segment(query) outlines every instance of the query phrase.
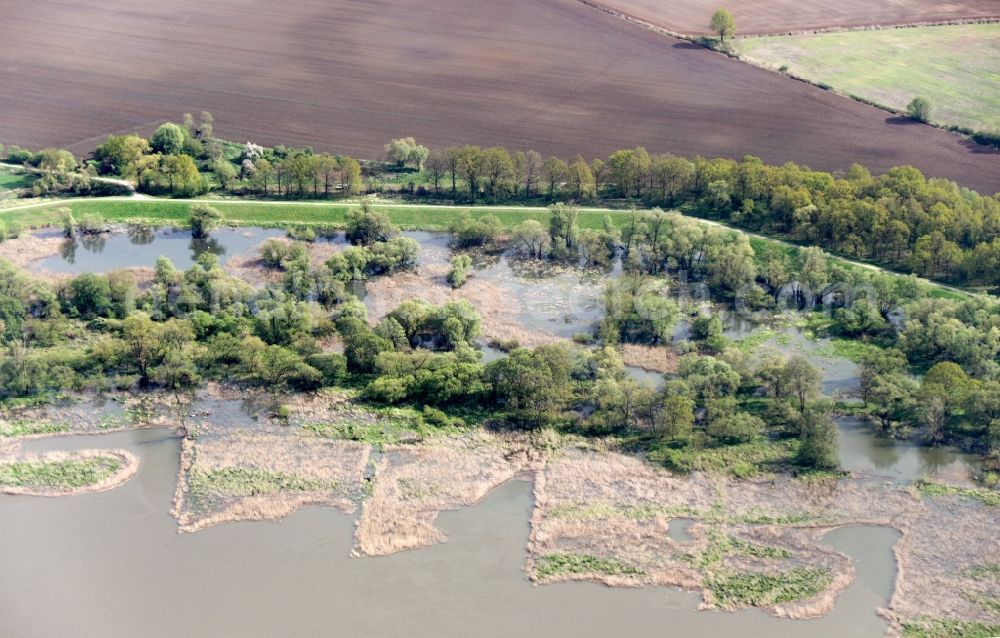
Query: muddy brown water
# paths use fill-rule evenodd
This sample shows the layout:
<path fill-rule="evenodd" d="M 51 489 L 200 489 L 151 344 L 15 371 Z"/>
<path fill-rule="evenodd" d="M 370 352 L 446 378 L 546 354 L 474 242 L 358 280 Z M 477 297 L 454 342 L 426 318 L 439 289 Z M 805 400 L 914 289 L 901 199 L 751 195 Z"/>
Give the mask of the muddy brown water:
<path fill-rule="evenodd" d="M 173 638 L 178 635 L 224 637 L 344 635 L 393 636 L 663 636 L 666 627 L 677 635 L 735 635 L 768 637 L 883 636 L 887 625 L 874 613 L 890 597 L 895 569 L 890 549 L 897 536 L 888 529 L 860 527 L 835 530 L 824 541 L 855 558 L 858 580 L 838 598 L 834 611 L 820 619 L 801 621 L 774 618 L 754 609 L 733 613 L 696 611 L 698 594 L 661 588 L 613 589 L 583 582 L 533 587 L 522 570 L 531 504 L 530 483 L 516 480 L 503 485 L 474 508 L 442 514 L 439 522 L 450 538 L 446 544 L 381 558 L 350 558 L 353 518 L 327 509 L 305 509 L 280 522 L 229 523 L 181 536 L 168 513 L 178 469 L 179 440 L 160 429 L 103 435 L 36 440 L 25 445 L 28 451 L 122 446 L 140 455 L 140 474 L 116 490 L 61 499 L 0 496 L 0 635 L 22 638 L 135 636 Z"/>
<path fill-rule="evenodd" d="M 843 468 L 861 474 L 875 476 L 902 482 L 935 475 L 967 477 L 979 468 L 979 460 L 976 455 L 965 453 L 951 446 L 928 447 L 909 440 L 898 440 L 875 433 L 872 425 L 854 417 L 837 417 L 835 421 L 839 430 L 841 464 Z"/>

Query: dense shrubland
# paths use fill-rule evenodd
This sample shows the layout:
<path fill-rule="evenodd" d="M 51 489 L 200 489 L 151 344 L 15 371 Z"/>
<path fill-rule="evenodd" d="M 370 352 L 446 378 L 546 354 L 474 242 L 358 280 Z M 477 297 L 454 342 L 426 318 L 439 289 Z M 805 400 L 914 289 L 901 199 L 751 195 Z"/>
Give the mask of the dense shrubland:
<path fill-rule="evenodd" d="M 161 262 L 151 287 L 139 292 L 128 274 L 84 275 L 54 287 L 32 280 L 11 268 L 0 303 L 7 352 L 1 369 L 8 397 L 96 385 L 158 384 L 179 388 L 222 373 L 252 383 L 308 389 L 352 375 L 370 379 L 367 397 L 380 400 L 449 404 L 486 402 L 518 422 L 565 422 L 567 412 L 587 413 L 587 429 L 655 433 L 664 458 L 680 467 L 693 461 L 679 451 L 708 444 L 743 445 L 796 432 L 802 461 L 824 466 L 829 406 L 774 395 L 762 404 L 758 396 L 768 380 L 741 360 L 739 348 L 724 337 L 718 318 L 698 315 L 697 302 L 711 294 L 734 300 L 747 312 L 819 308 L 810 328 L 819 333 L 868 344 L 876 350 L 862 364 L 866 411 L 880 429 L 902 436 L 916 431 L 929 442 L 965 441 L 998 460 L 1000 409 L 990 412 L 999 381 L 1000 326 L 996 304 L 989 299 L 933 296 L 919 280 L 850 267 L 829 257 L 819 246 L 793 250 L 672 213 L 624 211 L 598 229 L 580 229 L 575 205 L 553 204 L 546 223 L 529 219 L 507 232 L 497 217 L 457 214 L 450 227 L 455 249 L 511 249 L 526 259 L 542 259 L 608 270 L 620 256 L 624 275 L 606 286 L 604 319 L 580 342 L 611 346 L 621 343 L 662 344 L 672 341 L 676 321 L 689 314 L 695 360 L 683 359 L 680 371 L 653 401 L 613 366 L 586 381 L 597 394 L 581 401 L 579 368 L 565 387 L 553 352 L 516 350 L 503 362 L 483 367 L 458 314 L 434 323 L 417 342 L 402 313 L 371 326 L 348 290 L 351 282 L 415 267 L 419 246 L 399 233 L 388 217 L 364 203 L 344 220 L 351 246 L 315 267 L 301 242 L 269 242 L 261 252 L 263 265 L 283 271 L 282 285 L 262 293 L 227 275 L 209 255 L 183 274 Z M 735 224 L 778 234 L 929 275 L 989 284 L 999 202 L 903 167 L 876 178 L 857 165 L 841 178 L 791 165 L 770 167 L 749 156 L 741 162 L 649 156 L 641 148 L 617 152 L 605 161 L 569 163 L 496 149 L 461 148 L 404 157 L 401 169 L 435 177 L 436 192 L 450 182 L 453 197 L 509 201 L 578 196 L 581 200 L 612 197 L 647 203 L 681 204 Z M 312 152 L 230 146 L 188 126 L 164 126 L 152 140 L 110 138 L 95 157 L 104 171 L 134 176 L 161 169 L 164 153 L 191 158 L 218 147 L 258 160 L 326 164 Z M 278 192 L 316 197 L 345 189 L 336 169 L 329 174 L 280 172 Z M 73 156 L 49 150 L 35 155 L 8 149 L 12 157 L 54 172 L 77 169 Z M 543 400 L 511 386 L 502 368 L 521 362 L 550 394 Z M 213 208 L 199 205 L 191 210 L 191 231 L 205 236 L 223 220 Z M 126 321 L 158 339 L 150 354 L 123 346 Z M 100 218 L 64 219 L 67 235 L 82 236 L 103 232 Z M 457 288 L 469 274 L 471 258 L 458 254 L 448 280 Z M 330 354 L 317 345 L 337 332 L 345 343 L 345 355 Z M 701 390 L 705 378 L 731 382 L 721 397 Z M 311 242 L 317 233 L 312 227 L 292 227 L 289 237 Z M 229 189 L 247 187 L 247 177 L 228 177 Z M 717 370 L 723 364 L 736 371 L 740 380 Z M 950 369 L 948 384 L 933 380 Z M 697 436 L 683 436 L 687 423 Z"/>

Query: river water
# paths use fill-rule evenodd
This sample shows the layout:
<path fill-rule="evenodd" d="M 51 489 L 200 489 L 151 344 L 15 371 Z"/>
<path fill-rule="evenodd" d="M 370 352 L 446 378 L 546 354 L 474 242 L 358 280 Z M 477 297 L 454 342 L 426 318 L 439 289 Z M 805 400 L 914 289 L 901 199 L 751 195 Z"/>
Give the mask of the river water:
<path fill-rule="evenodd" d="M 530 483 L 520 481 L 507 482 L 476 507 L 442 514 L 439 522 L 450 538 L 444 545 L 378 558 L 351 558 L 353 518 L 327 509 L 305 509 L 280 522 L 229 523 L 190 534 L 180 534 L 168 513 L 178 470 L 179 441 L 158 429 L 104 435 L 36 440 L 26 445 L 27 451 L 121 446 L 140 454 L 141 472 L 126 484 L 112 491 L 58 499 L 0 496 L 0 636 L 21 638 L 142 636 L 152 638 L 183 636 L 226 638 L 335 635 L 421 637 L 543 635 L 566 637 L 592 636 L 735 635 L 758 637 L 871 637 L 883 635 L 887 625 L 873 612 L 890 597 L 895 568 L 890 549 L 896 537 L 889 529 L 847 528 L 830 533 L 825 541 L 854 558 L 859 579 L 838 599 L 836 609 L 824 618 L 805 621 L 776 619 L 754 609 L 735 612 L 697 612 L 698 594 L 661 588 L 617 589 L 582 582 L 533 587 L 522 571 L 531 505 Z"/>

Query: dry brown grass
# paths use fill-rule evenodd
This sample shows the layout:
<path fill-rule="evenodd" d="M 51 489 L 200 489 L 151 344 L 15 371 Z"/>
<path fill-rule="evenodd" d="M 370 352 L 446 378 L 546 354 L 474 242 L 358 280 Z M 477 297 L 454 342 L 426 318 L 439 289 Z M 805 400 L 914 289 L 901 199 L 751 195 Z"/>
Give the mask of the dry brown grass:
<path fill-rule="evenodd" d="M 65 238 L 58 236 L 40 237 L 26 233 L 16 239 L 8 239 L 0 243 L 0 259 L 5 259 L 20 268 L 25 268 L 36 261 L 59 254 L 60 250 Z"/>
<path fill-rule="evenodd" d="M 436 441 L 432 444 L 415 446 L 387 446 L 382 457 L 377 463 L 373 490 L 358 521 L 355 536 L 357 550 L 364 555 L 383 555 L 443 542 L 446 536 L 433 524 L 439 512 L 475 504 L 496 487 L 538 463 L 540 458 L 524 437 L 503 437 L 481 432 L 462 437 Z"/>
<path fill-rule="evenodd" d="M 622 360 L 625 365 L 636 367 L 652 372 L 667 373 L 676 373 L 678 360 L 676 353 L 664 346 L 652 346 L 636 344 L 622 344 Z"/>
<path fill-rule="evenodd" d="M 968 599 L 965 592 L 979 592 L 994 600 L 1000 600 L 1000 582 L 987 580 L 978 581 L 968 575 L 968 570 L 982 563 L 995 562 L 1000 554 L 1000 537 L 997 532 L 1000 521 L 1000 508 L 986 506 L 975 501 L 954 496 L 934 496 L 924 498 L 905 514 L 902 524 L 903 537 L 894 548 L 899 570 L 895 589 L 889 609 L 893 616 L 908 619 L 924 616 L 948 618 L 1000 624 L 1000 614 Z"/>
<path fill-rule="evenodd" d="M 458 300 L 466 300 L 474 306 L 481 316 L 484 336 L 490 339 L 515 340 L 522 346 L 529 347 L 560 341 L 558 337 L 541 331 L 525 328 L 520 319 L 522 307 L 514 291 L 500 282 L 476 278 L 474 274 L 460 289 L 453 289 L 445 280 L 450 267 L 442 262 L 422 265 L 417 271 L 392 275 L 371 280 L 366 284 L 370 321 L 377 321 L 403 302 L 418 297 L 436 305 Z"/>
<path fill-rule="evenodd" d="M 113 489 L 123 484 L 135 475 L 139 468 L 139 461 L 136 456 L 125 450 L 88 449 L 70 452 L 57 451 L 34 454 L 4 456 L 0 455 L 0 460 L 23 462 L 35 462 L 48 463 L 83 460 L 101 457 L 114 457 L 120 464 L 118 470 L 102 480 L 92 484 L 72 488 L 48 487 L 43 488 L 0 485 L 0 493 L 16 495 L 27 495 L 53 497 L 70 496 Z"/>
<path fill-rule="evenodd" d="M 713 479 L 700 474 L 679 478 L 636 459 L 607 450 L 567 449 L 537 473 L 528 566 L 532 577 L 539 557 L 555 553 L 587 555 L 623 564 L 641 573 L 633 575 L 563 574 L 545 580 L 594 580 L 611 585 L 665 584 L 697 589 L 705 585 L 703 607 L 712 607 L 714 602 L 707 580 L 711 569 L 771 573 L 801 565 L 829 570 L 832 579 L 824 591 L 809 599 L 778 604 L 767 609 L 775 615 L 802 619 L 829 613 L 837 595 L 851 583 L 854 572 L 849 558 L 820 543 L 828 531 L 844 525 L 892 526 L 902 534 L 894 549 L 899 568 L 894 595 L 885 615 L 898 623 L 899 618 L 929 616 L 998 623 L 996 612 L 962 594 L 969 591 L 994 599 L 1000 584 L 969 578 L 967 570 L 1000 554 L 1000 541 L 996 535 L 997 509 L 953 496 L 922 498 L 910 488 L 857 479 L 797 479 L 778 477 L 762 480 Z M 671 517 L 691 517 L 697 522 L 689 529 L 690 541 L 676 542 L 665 534 Z M 709 555 L 722 537 L 735 541 L 708 565 L 689 558 Z M 766 556 L 739 549 L 748 545 L 778 550 Z"/>
<path fill-rule="evenodd" d="M 181 466 L 173 512 L 179 523 L 179 531 L 192 532 L 217 523 L 241 520 L 281 519 L 303 506 L 323 505 L 351 513 L 355 508 L 351 496 L 360 492 L 364 467 L 368 463 L 369 446 L 347 441 L 318 439 L 300 436 L 292 433 L 282 434 L 238 430 L 226 434 L 193 441 L 185 440 L 182 450 Z M 206 471 L 232 469 L 258 470 L 318 482 L 334 487 L 312 490 L 281 491 L 220 498 L 221 506 L 202 512 L 191 503 L 189 477 L 193 470 Z"/>

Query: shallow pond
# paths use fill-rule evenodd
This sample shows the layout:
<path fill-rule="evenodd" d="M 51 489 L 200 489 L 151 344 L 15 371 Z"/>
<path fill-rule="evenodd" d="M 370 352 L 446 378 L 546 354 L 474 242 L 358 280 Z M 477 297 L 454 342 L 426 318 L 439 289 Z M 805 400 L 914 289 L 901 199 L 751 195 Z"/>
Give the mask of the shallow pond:
<path fill-rule="evenodd" d="M 967 478 L 970 471 L 978 467 L 978 457 L 947 446 L 929 447 L 910 441 L 902 441 L 879 435 L 874 431 L 872 425 L 854 417 L 840 417 L 835 419 L 840 433 L 840 453 L 842 468 L 861 474 L 882 477 L 896 481 L 909 481 L 937 474 Z"/>
<path fill-rule="evenodd" d="M 194 239 L 189 231 L 169 228 L 130 227 L 99 235 L 82 237 L 64 241 L 60 253 L 34 262 L 30 269 L 39 272 L 68 273 L 102 273 L 122 268 L 141 267 L 154 267 L 159 256 L 168 257 L 178 269 L 188 269 L 202 253 L 208 252 L 217 255 L 223 263 L 228 258 L 248 251 L 265 239 L 285 236 L 285 231 L 278 229 L 248 228 L 222 228 L 214 231 L 208 239 Z"/>
<path fill-rule="evenodd" d="M 614 589 L 582 582 L 533 587 L 522 572 L 531 503 L 530 483 L 519 481 L 506 483 L 475 508 L 442 514 L 439 521 L 449 536 L 449 543 L 382 558 L 350 558 L 353 518 L 330 510 L 307 509 L 281 523 L 252 522 L 221 525 L 191 534 L 179 534 L 168 513 L 178 470 L 179 441 L 160 430 L 32 441 L 27 450 L 124 447 L 140 454 L 140 474 L 117 490 L 62 499 L 0 496 L 0 601 L 0 635 L 27 638 L 70 635 L 82 638 L 130 635 L 169 638 L 179 635 L 225 637 L 340 635 L 397 636 L 662 636 L 666 628 L 678 635 L 736 635 L 756 637 L 880 637 L 887 627 L 874 610 L 886 603 L 892 588 L 894 564 L 890 549 L 896 535 L 887 529 L 857 527 L 838 530 L 826 536 L 827 543 L 855 558 L 858 580 L 838 599 L 836 609 L 825 618 L 803 621 L 776 619 L 754 609 L 733 613 L 697 612 L 698 594 L 658 588 Z"/>

